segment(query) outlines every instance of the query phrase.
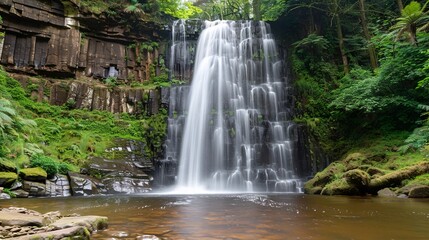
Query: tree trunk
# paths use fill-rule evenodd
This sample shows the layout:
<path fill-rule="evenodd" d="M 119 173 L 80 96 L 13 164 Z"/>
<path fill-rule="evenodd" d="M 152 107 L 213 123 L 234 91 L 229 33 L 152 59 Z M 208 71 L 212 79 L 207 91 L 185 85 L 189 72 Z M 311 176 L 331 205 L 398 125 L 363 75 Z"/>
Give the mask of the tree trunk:
<path fill-rule="evenodd" d="M 399 6 L 400 13 L 402 13 L 402 11 L 404 8 L 404 6 L 402 0 L 397 0 L 398 8 Z"/>
<path fill-rule="evenodd" d="M 348 59 L 346 53 L 344 44 L 344 40 L 339 13 L 339 9 L 338 0 L 333 0 L 334 6 L 334 12 L 333 12 L 336 24 L 337 35 L 339 43 L 339 49 L 341 54 L 343 65 L 344 71 L 346 74 L 350 71 Z"/>
<path fill-rule="evenodd" d="M 261 0 L 253 0 L 253 10 L 254 20 L 258 21 L 262 20 L 261 11 Z"/>
<path fill-rule="evenodd" d="M 366 17 L 365 6 L 365 0 L 359 0 L 359 4 L 361 20 L 363 31 L 365 38 L 367 42 L 367 48 L 370 60 L 371 67 L 374 69 L 376 69 L 378 67 L 376 53 L 374 45 L 371 42 L 371 37 L 370 33 L 368 29 L 368 25 Z"/>

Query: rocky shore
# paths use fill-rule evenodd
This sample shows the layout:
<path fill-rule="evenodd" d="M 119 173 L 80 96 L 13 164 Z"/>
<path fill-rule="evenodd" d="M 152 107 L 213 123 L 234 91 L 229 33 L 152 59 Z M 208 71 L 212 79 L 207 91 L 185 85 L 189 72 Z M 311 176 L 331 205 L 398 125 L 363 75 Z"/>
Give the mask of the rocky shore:
<path fill-rule="evenodd" d="M 87 168 L 82 168 L 80 173 L 70 171 L 66 174 L 56 174 L 50 177 L 45 170 L 39 167 L 18 169 L 12 161 L 0 160 L 0 199 L 10 198 L 9 194 L 16 198 L 39 197 L 56 197 L 85 196 L 101 194 L 127 194 L 142 193 L 151 191 L 152 176 L 146 173 L 152 172 L 153 166 L 150 160 L 146 160 L 142 155 L 144 145 L 137 141 L 117 139 L 115 143 L 117 146 L 105 149 L 107 157 L 94 157 L 90 159 Z M 5 190 L 8 194 L 1 192 Z"/>
<path fill-rule="evenodd" d="M 386 162 L 386 156 L 369 156 L 359 153 L 352 153 L 340 161 L 331 163 L 327 168 L 317 174 L 305 184 L 304 189 L 305 193 L 310 194 L 333 195 L 368 195 L 366 194 L 388 197 L 429 198 L 429 186 L 425 179 L 417 177 L 426 176 L 429 172 L 429 161 L 417 162 L 404 167 L 388 164 L 388 168 L 384 167 L 380 162 Z"/>
<path fill-rule="evenodd" d="M 35 211 L 24 208 L 11 207 L 0 209 L 0 239 L 7 238 L 19 240 L 34 239 L 62 239 L 66 238 L 73 239 L 89 239 L 91 234 L 99 230 L 106 229 L 108 225 L 107 221 L 107 217 L 99 216 L 81 216 L 77 214 L 62 216 L 60 212 L 56 211 L 43 214 Z"/>

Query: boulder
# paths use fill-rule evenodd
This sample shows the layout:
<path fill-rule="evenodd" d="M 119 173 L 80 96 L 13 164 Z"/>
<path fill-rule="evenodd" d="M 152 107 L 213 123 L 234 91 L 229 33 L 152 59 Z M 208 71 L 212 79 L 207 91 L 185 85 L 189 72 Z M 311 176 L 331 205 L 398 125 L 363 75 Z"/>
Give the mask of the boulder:
<path fill-rule="evenodd" d="M 12 161 L 5 160 L 1 159 L 3 160 L 0 160 L 0 172 L 15 172 L 16 174 L 17 170 L 15 163 L 11 162 Z"/>
<path fill-rule="evenodd" d="M 19 173 L 19 176 L 24 180 L 36 182 L 40 182 L 45 183 L 46 179 L 47 179 L 47 175 L 46 171 L 39 167 L 34 167 L 36 168 L 31 168 L 21 169 Z"/>
<path fill-rule="evenodd" d="M 345 177 L 347 182 L 352 185 L 362 190 L 363 190 L 368 186 L 370 179 L 370 177 L 368 173 L 364 171 L 357 169 L 353 169 L 355 170 L 349 170 L 342 176 Z"/>
<path fill-rule="evenodd" d="M 345 178 L 341 178 L 334 181 L 326 185 L 321 192 L 322 195 L 361 195 L 362 193 L 360 189 L 349 183 L 347 181 Z"/>
<path fill-rule="evenodd" d="M 39 226 L 39 227 L 44 225 L 44 217 L 42 216 L 32 215 L 10 211 L 0 211 L 0 221 L 2 226 Z"/>
<path fill-rule="evenodd" d="M 32 240 L 36 239 L 41 240 L 51 240 L 68 239 L 72 239 L 89 240 L 90 238 L 90 234 L 88 230 L 84 227 L 82 226 L 74 226 L 76 227 L 72 227 L 58 230 L 32 234 L 31 235 L 27 235 L 14 238 L 14 240 Z"/>
<path fill-rule="evenodd" d="M 107 228 L 107 222 L 108 218 L 107 217 L 99 216 L 79 216 L 77 217 L 64 217 L 49 225 L 55 229 L 61 229 L 79 226 L 81 226 L 85 227 L 91 232 L 98 230 L 102 230 L 106 228 Z"/>
<path fill-rule="evenodd" d="M 30 193 L 22 189 L 18 189 L 11 192 L 14 193 L 17 198 L 28 198 L 29 194 Z"/>
<path fill-rule="evenodd" d="M 52 178 L 48 180 L 55 186 L 55 191 L 51 191 L 51 196 L 59 196 L 66 197 L 71 196 L 70 182 L 69 181 L 66 175 L 62 175 L 58 174 Z"/>
<path fill-rule="evenodd" d="M 18 177 L 16 173 L 12 172 L 0 172 L 0 186 L 7 187 L 11 186 L 17 179 Z"/>
<path fill-rule="evenodd" d="M 315 193 L 319 193 L 320 188 L 324 187 L 334 179 L 336 174 L 338 174 L 342 173 L 345 169 L 344 165 L 342 163 L 338 162 L 333 162 L 335 163 L 332 163 L 325 169 L 321 172 L 317 173 L 314 177 L 305 183 L 304 188 L 304 192 L 308 194 Z"/>
<path fill-rule="evenodd" d="M 69 172 L 68 174 L 70 181 L 71 192 L 73 196 L 84 196 L 97 194 L 101 193 L 97 186 L 103 186 L 97 180 L 88 176 L 76 173 Z"/>
<path fill-rule="evenodd" d="M 420 186 L 416 186 L 411 189 L 408 195 L 409 198 L 429 198 L 429 186 L 422 185 Z"/>
<path fill-rule="evenodd" d="M 37 197 L 46 196 L 46 184 L 38 182 L 27 181 L 23 181 L 23 185 L 22 189 L 25 191 L 29 192 L 29 196 L 33 196 Z"/>
<path fill-rule="evenodd" d="M 384 188 L 384 189 L 378 191 L 377 194 L 380 197 L 397 197 L 396 193 L 392 191 L 392 190 L 388 188 Z"/>
<path fill-rule="evenodd" d="M 8 194 L 4 193 L 0 193 L 0 199 L 11 199 L 11 196 Z"/>

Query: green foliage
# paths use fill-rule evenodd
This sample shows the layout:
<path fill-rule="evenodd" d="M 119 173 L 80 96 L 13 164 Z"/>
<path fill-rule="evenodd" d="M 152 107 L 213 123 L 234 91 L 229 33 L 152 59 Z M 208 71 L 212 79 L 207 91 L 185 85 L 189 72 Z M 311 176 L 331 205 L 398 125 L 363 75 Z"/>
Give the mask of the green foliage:
<path fill-rule="evenodd" d="M 139 3 L 139 1 L 137 0 L 130 0 L 131 4 L 127 6 L 124 10 L 125 12 L 130 13 L 134 13 L 138 15 L 144 14 L 143 8 L 143 4 Z"/>
<path fill-rule="evenodd" d="M 39 167 L 46 171 L 48 177 L 53 177 L 56 173 L 65 174 L 72 169 L 72 167 L 65 163 L 56 161 L 53 159 L 47 156 L 40 154 L 36 154 L 31 157 L 30 162 L 30 167 Z"/>
<path fill-rule="evenodd" d="M 104 79 L 104 83 L 110 88 L 112 88 L 118 85 L 118 82 L 117 77 L 114 77 L 110 76 Z"/>
<path fill-rule="evenodd" d="M 429 21 L 429 17 L 428 12 L 425 12 L 425 8 L 429 2 L 428 0 L 423 7 L 419 2 L 415 1 L 411 1 L 411 3 L 404 7 L 401 13 L 401 17 L 397 18 L 396 24 L 392 27 L 393 33 L 396 33 L 398 39 L 406 32 L 408 32 L 410 41 L 413 45 L 417 44 L 417 38 L 416 34 L 420 27 L 426 28 Z"/>
<path fill-rule="evenodd" d="M 352 116 L 359 122 L 368 126 L 372 124 L 388 126 L 399 128 L 408 129 L 413 126 L 421 111 L 420 105 L 427 103 L 429 100 L 424 91 L 416 89 L 417 84 L 424 76 L 421 70 L 423 65 L 427 61 L 427 57 L 422 50 L 428 46 L 426 39 L 419 48 L 405 45 L 398 49 L 397 56 L 387 61 L 380 67 L 378 75 L 373 75 L 369 72 L 353 81 L 343 79 L 343 85 L 338 89 L 333 92 L 335 98 L 330 104 L 331 109 L 337 112 L 343 119 L 347 119 Z"/>
<path fill-rule="evenodd" d="M 415 151 L 424 147 L 428 143 L 429 137 L 429 126 L 422 126 L 424 127 L 416 128 L 413 132 L 405 141 L 405 145 L 401 146 L 399 150 L 403 153 L 405 153 L 409 151 Z"/>
<path fill-rule="evenodd" d="M 286 10 L 287 6 L 287 0 L 262 0 L 261 7 L 262 20 L 267 21 L 274 21 L 278 19 Z"/>
<path fill-rule="evenodd" d="M 13 191 L 8 188 L 5 188 L 1 191 L 4 193 L 8 194 L 11 198 L 15 198 L 16 196 L 16 194 L 12 192 Z"/>
<path fill-rule="evenodd" d="M 157 3 L 160 11 L 179 19 L 187 19 L 197 14 L 202 13 L 202 10 L 198 7 L 194 6 L 193 4 L 189 2 L 185 2 L 184 4 L 179 0 L 158 0 Z"/>

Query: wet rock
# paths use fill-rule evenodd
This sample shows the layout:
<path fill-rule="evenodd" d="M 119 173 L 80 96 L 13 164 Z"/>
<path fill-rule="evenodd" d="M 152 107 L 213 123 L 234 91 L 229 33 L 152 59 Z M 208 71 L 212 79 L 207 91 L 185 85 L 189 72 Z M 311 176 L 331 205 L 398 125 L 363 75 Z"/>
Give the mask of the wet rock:
<path fill-rule="evenodd" d="M 420 186 L 416 186 L 411 189 L 408 195 L 409 198 L 429 198 L 429 186 L 422 185 Z"/>
<path fill-rule="evenodd" d="M 394 193 L 391 189 L 387 188 L 385 188 L 383 189 L 378 191 L 377 194 L 380 197 L 395 197 L 397 196 L 395 192 Z"/>
<path fill-rule="evenodd" d="M 38 216 L 20 213 L 15 212 L 11 211 L 0 211 L 0 221 L 3 226 L 5 225 L 14 226 L 12 225 L 19 226 L 43 226 L 44 224 L 44 219 L 42 216 Z"/>
<path fill-rule="evenodd" d="M 102 180 L 105 183 L 108 190 L 108 193 L 114 194 L 123 193 L 130 194 L 139 193 L 143 193 L 147 192 L 151 190 L 149 182 L 150 181 L 146 179 L 136 178 L 126 177 L 122 177 L 118 176 L 120 177 L 108 177 Z"/>
<path fill-rule="evenodd" d="M 410 191 L 415 187 L 421 186 L 425 186 L 424 185 L 418 184 L 409 184 L 401 188 L 396 191 L 397 194 L 406 194 L 404 195 L 408 196 Z"/>
<path fill-rule="evenodd" d="M 15 190 L 21 188 L 23 185 L 21 181 L 16 181 L 11 185 L 10 190 Z"/>
<path fill-rule="evenodd" d="M 98 190 L 96 183 L 98 181 L 88 176 L 82 175 L 83 174 L 73 173 L 69 172 L 70 183 L 71 191 L 73 196 L 84 196 L 98 194 L 100 193 L 99 188 Z"/>
<path fill-rule="evenodd" d="M 27 181 L 23 181 L 23 185 L 22 189 L 25 191 L 29 192 L 29 196 L 33 196 L 37 197 L 46 196 L 46 184 L 38 182 Z"/>
<path fill-rule="evenodd" d="M 106 149 L 106 153 L 104 157 L 91 158 L 88 170 L 92 175 L 100 176 L 105 187 L 108 193 L 141 193 L 151 191 L 151 182 L 154 178 L 146 173 L 151 172 L 154 167 L 151 161 L 144 156 L 144 148 L 145 144 L 141 142 L 122 139 L 117 139 L 114 141 L 115 147 Z"/>
<path fill-rule="evenodd" d="M 0 199 L 11 199 L 10 195 L 9 195 L 5 193 L 0 193 Z"/>
<path fill-rule="evenodd" d="M 63 229 L 52 231 L 23 236 L 19 237 L 14 240 L 30 240 L 37 239 L 46 240 L 73 239 L 84 239 L 82 240 L 90 239 L 90 234 L 88 230 L 84 227 L 82 226 L 74 226 L 76 227 L 71 227 Z"/>
<path fill-rule="evenodd" d="M 107 217 L 97 216 L 80 216 L 78 217 L 66 217 L 62 218 L 55 222 L 49 225 L 50 226 L 55 228 L 56 229 L 61 229 L 73 227 L 80 226 L 86 227 L 90 232 L 97 230 L 102 230 L 106 228 L 107 228 Z"/>
<path fill-rule="evenodd" d="M 18 189 L 11 192 L 14 193 L 17 198 L 28 198 L 29 194 L 30 193 L 22 189 Z"/>
<path fill-rule="evenodd" d="M 52 223 L 60 219 L 61 217 L 61 213 L 59 211 L 55 211 L 53 212 L 49 212 L 42 215 L 45 220 L 45 223 L 48 224 Z"/>
<path fill-rule="evenodd" d="M 2 186 L 6 187 L 10 186 L 16 181 L 18 177 L 16 173 L 10 172 L 0 172 L 0 186 Z"/>
<path fill-rule="evenodd" d="M 29 181 L 45 183 L 46 179 L 47 179 L 47 175 L 46 171 L 39 167 L 35 167 L 37 168 L 31 168 L 21 169 L 19 173 L 20 178 Z"/>
<path fill-rule="evenodd" d="M 53 178 L 49 179 L 55 186 L 55 190 L 52 190 L 51 192 L 51 196 L 56 196 L 56 197 L 60 196 L 65 197 L 71 196 L 70 182 L 66 175 L 56 174 Z"/>
<path fill-rule="evenodd" d="M 130 235 L 126 232 L 122 231 L 113 231 L 108 233 L 109 236 L 122 238 L 123 237 L 127 237 Z"/>
<path fill-rule="evenodd" d="M 154 235 L 140 235 L 142 236 L 138 236 L 137 235 L 136 240 L 159 240 L 161 239 Z"/>

